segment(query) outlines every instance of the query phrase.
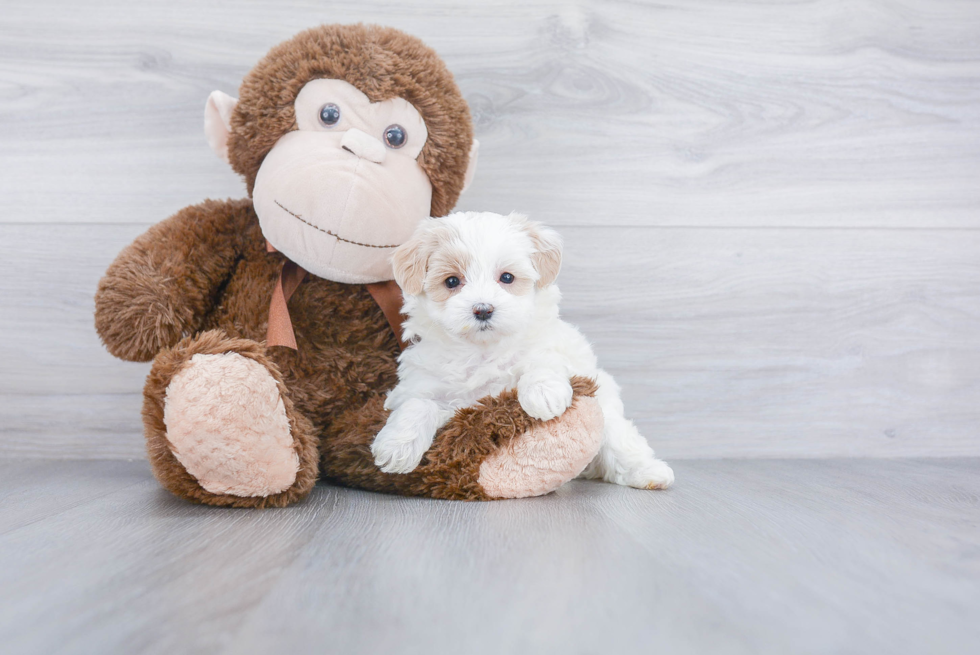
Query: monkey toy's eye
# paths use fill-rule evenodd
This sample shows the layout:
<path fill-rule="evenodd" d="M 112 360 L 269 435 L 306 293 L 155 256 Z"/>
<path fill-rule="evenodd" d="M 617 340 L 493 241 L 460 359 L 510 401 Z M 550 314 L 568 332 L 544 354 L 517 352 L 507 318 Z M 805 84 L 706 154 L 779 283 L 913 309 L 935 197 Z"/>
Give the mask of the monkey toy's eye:
<path fill-rule="evenodd" d="M 389 148 L 396 149 L 400 148 L 405 145 L 407 138 L 407 134 L 404 128 L 398 124 L 394 124 L 385 129 L 384 136 L 384 141 Z"/>
<path fill-rule="evenodd" d="M 506 272 L 501 275 L 499 279 L 501 283 L 505 284 L 509 284 L 513 283 L 515 278 L 512 274 Z"/>
<path fill-rule="evenodd" d="M 339 122 L 341 114 L 340 109 L 336 104 L 328 103 L 321 108 L 319 114 L 319 119 L 322 124 L 328 126 L 334 126 Z"/>
<path fill-rule="evenodd" d="M 445 280 L 445 284 L 447 288 L 451 289 L 455 288 L 459 286 L 460 282 L 459 278 L 455 276 L 450 276 Z"/>

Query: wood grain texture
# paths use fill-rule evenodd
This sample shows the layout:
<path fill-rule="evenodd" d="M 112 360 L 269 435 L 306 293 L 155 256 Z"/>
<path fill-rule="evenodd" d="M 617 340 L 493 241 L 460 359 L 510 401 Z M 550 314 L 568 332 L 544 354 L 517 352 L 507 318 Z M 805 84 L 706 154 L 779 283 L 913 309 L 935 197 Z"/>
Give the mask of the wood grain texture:
<path fill-rule="evenodd" d="M 320 485 L 304 504 L 283 510 L 239 511 L 193 506 L 169 496 L 154 484 L 144 462 L 58 462 L 59 472 L 75 486 L 76 504 L 27 523 L 0 511 L 0 650 L 12 653 L 267 653 L 271 652 L 372 653 L 600 653 L 627 652 L 799 654 L 820 653 L 967 654 L 980 636 L 980 562 L 976 550 L 980 507 L 980 459 L 955 460 L 693 461 L 677 465 L 678 484 L 668 492 L 647 492 L 577 481 L 544 498 L 473 504 L 390 497 Z M 22 461 L 0 462 L 0 495 L 10 499 L 12 486 L 35 499 L 60 494 L 58 477 L 22 471 Z"/>
<path fill-rule="evenodd" d="M 421 36 L 443 55 L 465 92 L 482 143 L 480 169 L 461 209 L 519 210 L 563 228 L 569 255 L 561 280 L 566 314 L 594 340 L 603 363 L 622 382 L 627 409 L 664 457 L 980 455 L 980 365 L 977 285 L 980 267 L 980 7 L 966 0 L 881 0 L 729 3 L 718 0 L 647 2 L 424 1 L 191 3 L 187 0 L 72 3 L 44 0 L 3 7 L 0 18 L 0 326 L 0 456 L 142 457 L 139 393 L 149 366 L 115 361 L 104 353 L 92 328 L 92 298 L 97 280 L 116 253 L 150 224 L 207 197 L 241 197 L 244 185 L 208 149 L 202 135 L 202 105 L 213 88 L 233 92 L 248 69 L 272 45 L 317 22 L 382 21 Z"/>
<path fill-rule="evenodd" d="M 556 224 L 978 227 L 980 216 L 980 9 L 970 0 L 881 0 L 731 3 L 718 0 L 657 2 L 425 1 L 196 3 L 189 0 L 67 3 L 51 0 L 5 6 L 0 23 L 0 120 L 1 222 L 152 222 L 204 197 L 242 196 L 242 185 L 208 149 L 202 134 L 202 109 L 210 90 L 235 91 L 247 70 L 274 44 L 317 22 L 383 22 L 419 35 L 443 54 L 473 109 L 482 148 L 481 169 L 463 208 L 527 211 Z"/>
<path fill-rule="evenodd" d="M 33 459 L 14 462 L 5 461 L 0 466 L 0 535 L 46 520 L 61 513 L 92 502 L 99 502 L 104 497 L 141 484 L 145 485 L 149 468 L 147 464 L 122 466 L 111 460 L 93 461 L 81 466 L 71 460 Z"/>
<path fill-rule="evenodd" d="M 594 342 L 601 364 L 619 380 L 628 411 L 660 454 L 667 459 L 733 456 L 927 456 L 980 455 L 980 257 L 980 233 L 972 231 L 908 231 L 636 228 L 615 230 L 565 227 L 566 259 L 559 281 L 564 294 L 563 314 Z M 64 226 L 53 236 L 46 226 L 0 226 L 0 296 L 9 309 L 0 314 L 0 330 L 11 336 L 0 343 L 0 455 L 90 457 L 143 457 L 139 396 L 149 365 L 115 361 L 100 345 L 92 327 L 92 294 L 97 280 L 117 250 L 137 235 L 137 226 Z M 72 249 L 79 253 L 71 267 L 60 266 L 58 256 Z"/>

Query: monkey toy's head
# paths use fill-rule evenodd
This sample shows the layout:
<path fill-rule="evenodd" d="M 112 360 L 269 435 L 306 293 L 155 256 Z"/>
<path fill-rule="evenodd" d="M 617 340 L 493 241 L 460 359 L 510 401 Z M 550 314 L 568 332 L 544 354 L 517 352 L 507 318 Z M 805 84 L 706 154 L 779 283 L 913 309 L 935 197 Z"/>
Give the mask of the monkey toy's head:
<path fill-rule="evenodd" d="M 205 132 L 211 147 L 245 178 L 263 234 L 272 246 L 313 274 L 339 283 L 371 283 L 393 279 L 390 260 L 393 249 L 407 240 L 422 219 L 448 214 L 474 173 L 477 148 L 467 104 L 441 59 L 419 40 L 394 29 L 361 25 L 326 25 L 303 32 L 272 49 L 244 79 L 238 100 L 218 91 L 210 94 L 205 111 Z"/>

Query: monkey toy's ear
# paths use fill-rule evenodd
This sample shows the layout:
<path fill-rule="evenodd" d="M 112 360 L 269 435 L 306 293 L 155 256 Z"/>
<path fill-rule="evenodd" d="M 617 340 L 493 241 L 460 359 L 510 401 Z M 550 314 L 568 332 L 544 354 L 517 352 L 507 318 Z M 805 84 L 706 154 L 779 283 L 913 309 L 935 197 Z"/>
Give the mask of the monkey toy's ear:
<path fill-rule="evenodd" d="M 465 192 L 470 185 L 475 175 L 479 148 L 479 141 L 474 138 L 469 153 L 469 159 L 467 169 L 465 173 L 461 193 Z"/>
<path fill-rule="evenodd" d="M 205 107 L 204 128 L 207 141 L 215 153 L 225 161 L 228 162 L 228 138 L 231 131 L 231 116 L 239 100 L 219 91 L 215 91 L 210 94 Z"/>

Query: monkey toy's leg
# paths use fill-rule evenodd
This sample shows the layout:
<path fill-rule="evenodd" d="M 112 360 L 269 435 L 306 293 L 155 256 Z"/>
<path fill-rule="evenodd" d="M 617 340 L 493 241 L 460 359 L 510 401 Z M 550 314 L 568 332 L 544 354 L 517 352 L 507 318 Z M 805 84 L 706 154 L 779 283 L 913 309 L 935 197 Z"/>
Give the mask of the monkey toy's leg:
<path fill-rule="evenodd" d="M 483 400 L 475 407 L 458 411 L 452 420 L 438 432 L 432 445 L 417 468 L 409 474 L 386 474 L 377 469 L 370 447 L 374 437 L 385 425 L 388 413 L 383 408 L 383 396 L 374 397 L 362 407 L 350 410 L 334 421 L 323 441 L 321 467 L 324 477 L 343 484 L 382 492 L 456 500 L 485 500 L 534 496 L 549 493 L 581 473 L 598 452 L 603 432 L 603 416 L 594 396 L 596 388 L 594 381 L 573 377 L 573 403 L 561 416 L 546 422 L 531 418 L 520 407 L 516 390 Z"/>
<path fill-rule="evenodd" d="M 264 346 L 251 340 L 229 338 L 217 329 L 186 338 L 157 355 L 145 387 L 143 414 L 149 456 L 153 471 L 162 485 L 177 496 L 205 504 L 241 507 L 285 506 L 307 496 L 317 477 L 317 449 L 310 422 L 293 407 L 278 369 L 266 356 Z"/>

